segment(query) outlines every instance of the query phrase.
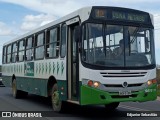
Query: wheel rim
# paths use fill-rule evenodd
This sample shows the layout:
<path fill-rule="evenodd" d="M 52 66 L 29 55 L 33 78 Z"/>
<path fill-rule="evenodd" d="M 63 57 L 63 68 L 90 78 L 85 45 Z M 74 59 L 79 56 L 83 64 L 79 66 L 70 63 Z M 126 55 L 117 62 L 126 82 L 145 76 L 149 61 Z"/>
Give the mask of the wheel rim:
<path fill-rule="evenodd" d="M 52 104 L 54 111 L 60 111 L 61 107 L 61 101 L 60 100 L 58 91 L 54 91 L 52 95 Z"/>

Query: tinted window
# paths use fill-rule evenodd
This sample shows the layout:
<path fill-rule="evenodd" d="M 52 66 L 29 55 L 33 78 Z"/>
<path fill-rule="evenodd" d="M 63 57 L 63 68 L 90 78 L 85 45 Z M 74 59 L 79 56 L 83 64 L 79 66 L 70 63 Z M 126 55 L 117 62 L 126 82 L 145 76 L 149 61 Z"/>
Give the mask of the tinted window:
<path fill-rule="evenodd" d="M 5 65 L 6 61 L 6 47 L 3 47 L 3 61 L 2 61 Z"/>
<path fill-rule="evenodd" d="M 24 40 L 22 40 L 18 42 L 18 56 L 17 61 L 23 61 L 24 59 L 24 47 L 25 49 L 24 44 Z"/>
<path fill-rule="evenodd" d="M 30 37 L 26 39 L 26 51 L 25 60 L 33 60 L 33 37 Z"/>
<path fill-rule="evenodd" d="M 12 46 L 12 62 L 16 62 L 17 52 L 17 43 L 13 43 Z"/>
<path fill-rule="evenodd" d="M 8 45 L 7 50 L 7 63 L 10 63 L 11 61 L 11 45 Z"/>
<path fill-rule="evenodd" d="M 54 28 L 50 30 L 47 32 L 47 34 L 48 38 L 46 42 L 46 57 L 50 57 L 48 58 L 53 57 L 58 57 L 59 51 L 59 28 Z"/>
<path fill-rule="evenodd" d="M 65 57 L 66 53 L 66 37 L 67 33 L 66 35 L 67 29 L 67 27 L 65 23 L 63 26 L 62 24 L 61 33 L 61 57 Z"/>
<path fill-rule="evenodd" d="M 44 33 L 41 33 L 37 35 L 36 38 L 36 42 L 35 45 L 36 43 L 35 54 L 35 59 L 40 59 L 44 58 Z"/>

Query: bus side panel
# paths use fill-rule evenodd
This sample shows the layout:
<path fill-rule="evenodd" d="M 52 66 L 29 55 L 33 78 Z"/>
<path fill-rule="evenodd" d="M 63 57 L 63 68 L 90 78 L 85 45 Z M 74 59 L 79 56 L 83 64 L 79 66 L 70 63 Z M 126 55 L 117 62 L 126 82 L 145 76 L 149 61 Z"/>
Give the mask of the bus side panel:
<path fill-rule="evenodd" d="M 67 100 L 67 81 L 65 80 L 57 80 L 58 88 L 59 93 L 60 97 L 60 99 L 64 101 Z"/>
<path fill-rule="evenodd" d="M 35 94 L 46 97 L 48 96 L 47 90 L 47 86 L 48 80 L 46 79 L 34 78 L 34 94 Z"/>
<path fill-rule="evenodd" d="M 17 75 L 16 79 L 17 89 L 20 90 L 28 92 L 34 94 L 46 97 L 48 97 L 47 89 L 47 85 L 48 81 L 47 79 L 34 78 L 22 77 L 18 77 Z M 67 81 L 65 80 L 57 80 L 58 88 L 58 89 L 60 96 L 61 100 L 63 100 L 63 101 L 67 100 Z M 10 76 L 3 76 L 2 78 L 3 82 L 6 87 L 11 87 L 12 83 L 12 77 Z"/>
<path fill-rule="evenodd" d="M 12 83 L 12 77 L 10 76 L 3 76 L 2 74 L 2 81 L 4 85 L 4 86 L 9 87 L 11 87 Z"/>
<path fill-rule="evenodd" d="M 34 94 L 47 97 L 48 96 L 47 91 L 47 80 L 45 79 L 35 78 L 21 77 L 17 77 L 16 80 L 17 85 L 17 89 L 20 90 L 28 92 Z"/>
<path fill-rule="evenodd" d="M 8 74 L 10 70 L 9 66 L 11 65 L 2 65 L 2 84 L 3 82 L 4 86 L 9 87 L 11 87 L 12 83 L 11 85 L 12 81 L 12 77 Z"/>

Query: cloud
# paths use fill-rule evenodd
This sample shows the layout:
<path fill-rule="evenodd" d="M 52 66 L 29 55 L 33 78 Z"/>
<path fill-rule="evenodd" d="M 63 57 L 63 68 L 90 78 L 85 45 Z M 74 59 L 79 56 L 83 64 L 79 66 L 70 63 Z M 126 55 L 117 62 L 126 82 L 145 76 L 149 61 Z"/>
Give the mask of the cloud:
<path fill-rule="evenodd" d="M 151 0 L 153 1 L 147 0 L 122 0 L 83 0 L 79 1 L 73 0 L 22 0 L 0 0 L 0 2 L 2 2 L 14 4 L 19 5 L 31 10 L 39 12 L 39 15 L 35 15 L 31 14 L 24 16 L 24 17 L 21 24 L 20 22 L 20 28 L 19 26 L 15 29 L 10 28 L 13 26 L 8 26 L 4 23 L 0 22 L 0 35 L 9 35 L 13 33 L 12 31 L 13 29 L 15 34 L 17 28 L 17 34 L 21 34 L 26 31 L 29 31 L 45 24 L 51 22 L 51 21 L 68 14 L 82 7 L 87 6 L 116 6 L 129 8 L 136 9 L 149 12 L 153 14 L 158 17 L 155 17 L 155 29 L 158 29 L 156 30 L 155 31 L 155 45 L 156 49 L 160 49 L 160 39 L 159 41 L 160 36 L 159 31 L 160 33 L 160 13 L 157 11 L 160 11 L 160 6 L 159 8 L 160 2 L 160 0 Z"/>
<path fill-rule="evenodd" d="M 23 22 L 21 26 L 21 30 L 25 31 L 29 31 L 36 28 L 46 24 L 54 20 L 54 16 L 47 14 L 40 14 L 38 15 L 26 15 L 23 20 Z"/>
<path fill-rule="evenodd" d="M 23 0 L 23 3 L 22 0 L 0 0 L 1 1 L 10 3 L 19 5 L 35 11 L 37 11 L 43 13 L 50 14 L 60 17 L 58 16 L 63 16 L 81 7 L 82 7 L 82 6 L 81 2 L 76 3 L 78 2 L 74 0 L 64 0 L 66 1 L 62 0 Z"/>
<path fill-rule="evenodd" d="M 152 11 L 156 12 L 154 11 L 160 10 L 159 6 L 160 2 L 159 0 L 151 0 L 153 1 L 147 0 L 122 0 L 86 0 L 88 1 L 84 0 L 79 1 L 71 0 L 23 0 L 23 3 L 22 0 L 0 0 L 0 1 L 14 4 L 19 5 L 32 10 L 40 12 L 40 13 L 51 14 L 57 17 L 61 17 L 74 11 L 82 7 L 87 6 L 115 6 L 131 8 L 136 9 L 148 11 L 148 12 Z"/>
<path fill-rule="evenodd" d="M 160 27 L 160 13 L 156 13 L 158 14 L 154 14 L 154 19 L 155 29 L 159 29 Z"/>
<path fill-rule="evenodd" d="M 160 18 L 160 14 L 156 13 L 158 14 L 154 14 L 154 20 L 155 34 L 155 47 L 156 49 L 160 49 L 160 39 L 159 41 L 160 36 L 159 31 L 160 33 L 160 20 L 159 22 Z"/>
<path fill-rule="evenodd" d="M 13 35 L 13 33 L 11 29 L 8 27 L 10 26 L 8 26 L 3 22 L 0 21 L 0 36 L 2 36 Z"/>

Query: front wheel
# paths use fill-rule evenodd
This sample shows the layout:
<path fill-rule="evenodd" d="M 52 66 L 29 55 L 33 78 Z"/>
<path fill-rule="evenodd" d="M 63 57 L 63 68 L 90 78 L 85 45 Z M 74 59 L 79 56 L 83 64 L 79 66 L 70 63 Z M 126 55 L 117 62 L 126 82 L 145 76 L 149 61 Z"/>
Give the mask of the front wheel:
<path fill-rule="evenodd" d="M 117 102 L 113 103 L 107 104 L 106 103 L 105 108 L 107 111 L 112 111 L 116 109 L 118 107 L 119 103 L 120 102 Z"/>
<path fill-rule="evenodd" d="M 61 102 L 58 90 L 58 85 L 56 84 L 54 84 L 52 88 L 52 92 L 51 97 L 52 107 L 55 112 L 61 112 L 62 110 L 62 100 Z"/>

